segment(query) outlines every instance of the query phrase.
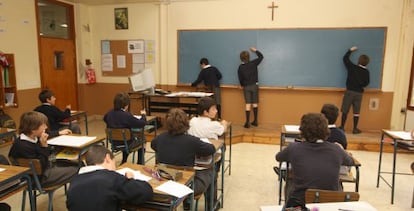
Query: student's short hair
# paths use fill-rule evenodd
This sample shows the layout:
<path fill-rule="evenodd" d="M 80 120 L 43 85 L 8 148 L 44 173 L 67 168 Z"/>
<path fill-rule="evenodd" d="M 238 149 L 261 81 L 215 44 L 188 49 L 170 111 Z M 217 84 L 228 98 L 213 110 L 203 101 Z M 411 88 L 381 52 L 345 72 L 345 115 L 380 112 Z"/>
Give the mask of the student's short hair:
<path fill-rule="evenodd" d="M 20 118 L 19 133 L 24 133 L 22 134 L 28 135 L 32 134 L 33 129 L 34 130 L 37 130 L 41 125 L 46 124 L 46 126 L 48 122 L 48 118 L 42 113 L 35 111 L 29 111 L 31 112 L 26 112 L 22 114 Z"/>
<path fill-rule="evenodd" d="M 334 124 L 336 122 L 339 112 L 339 111 L 338 107 L 333 104 L 324 104 L 321 110 L 321 113 L 324 114 L 328 121 L 328 124 Z"/>
<path fill-rule="evenodd" d="M 244 63 L 248 63 L 250 60 L 250 55 L 248 51 L 242 51 L 240 54 L 240 60 Z"/>
<path fill-rule="evenodd" d="M 320 139 L 322 140 L 326 140 L 330 133 L 330 131 L 328 128 L 328 122 L 324 115 L 320 113 L 310 113 L 303 115 L 301 119 L 301 124 L 299 130 L 300 130 L 302 135 L 305 139 L 305 141 L 314 143 L 315 142 Z"/>
<path fill-rule="evenodd" d="M 39 93 L 38 98 L 41 102 L 42 103 L 47 103 L 47 101 L 49 98 L 50 100 L 53 95 L 54 97 L 54 93 L 51 91 L 47 89 L 46 89 L 44 90 L 43 90 Z"/>
<path fill-rule="evenodd" d="M 204 111 L 206 111 L 208 112 L 211 107 L 216 105 L 216 101 L 213 98 L 209 97 L 204 97 L 199 100 L 197 108 L 197 111 L 199 115 L 203 115 Z"/>
<path fill-rule="evenodd" d="M 200 66 L 201 64 L 208 65 L 209 63 L 209 62 L 207 58 L 202 58 L 200 61 Z"/>
<path fill-rule="evenodd" d="M 130 104 L 130 99 L 128 94 L 123 92 L 116 94 L 113 101 L 114 110 L 120 110 L 124 108 L 125 106 Z"/>
<path fill-rule="evenodd" d="M 367 66 L 369 64 L 370 60 L 368 56 L 366 55 L 362 55 L 359 57 L 358 64 L 365 66 Z"/>
<path fill-rule="evenodd" d="M 109 154 L 111 159 L 114 159 L 114 155 L 113 154 L 109 149 L 102 145 L 92 145 L 88 150 L 86 154 L 86 164 L 89 165 L 95 165 L 102 164 L 107 154 Z"/>
<path fill-rule="evenodd" d="M 170 110 L 166 116 L 166 125 L 168 132 L 169 133 L 173 135 L 180 135 L 186 133 L 189 128 L 189 123 L 187 114 L 182 110 L 177 108 L 172 108 Z"/>

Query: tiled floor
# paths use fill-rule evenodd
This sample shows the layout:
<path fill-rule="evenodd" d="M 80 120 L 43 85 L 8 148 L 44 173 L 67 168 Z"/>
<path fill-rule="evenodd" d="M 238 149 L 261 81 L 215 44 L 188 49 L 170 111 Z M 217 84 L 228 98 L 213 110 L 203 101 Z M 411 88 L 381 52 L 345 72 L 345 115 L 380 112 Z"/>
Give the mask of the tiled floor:
<path fill-rule="evenodd" d="M 252 144 L 250 143 L 233 144 L 232 155 L 232 170 L 231 175 L 225 174 L 225 183 L 224 206 L 223 211 L 257 211 L 263 205 L 275 205 L 278 201 L 278 191 L 277 177 L 271 168 L 277 164 L 274 158 L 275 154 L 279 151 L 279 145 Z M 361 174 L 360 185 L 360 200 L 368 202 L 379 210 L 393 210 L 397 211 L 412 210 L 411 206 L 413 195 L 414 181 L 412 175 L 396 175 L 396 181 L 395 198 L 394 205 L 390 205 L 391 193 L 391 189 L 382 181 L 380 181 L 380 187 L 376 188 L 378 165 L 378 152 L 355 151 L 351 151 L 356 158 L 360 161 L 362 165 L 360 169 Z M 397 171 L 411 174 L 410 165 L 414 161 L 414 154 L 398 154 L 397 159 Z M 66 199 L 62 188 L 55 194 L 54 201 L 54 210 L 66 210 L 65 203 Z M 102 135 L 104 132 L 104 125 L 102 121 L 95 120 L 89 123 L 89 135 Z M 21 204 L 21 194 L 17 194 L 4 201 L 11 205 L 14 210 L 20 210 Z M 383 166 L 384 170 L 390 170 L 392 163 L 392 154 L 385 153 L 383 159 Z M 47 195 L 43 195 L 38 198 L 38 210 L 47 210 Z M 345 190 L 353 191 L 354 184 L 345 184 Z M 7 154 L 8 149 L 1 149 L 0 153 Z M 116 159 L 121 160 L 121 154 Z M 386 175 L 390 180 L 392 175 Z M 149 163 L 153 163 L 152 159 Z"/>

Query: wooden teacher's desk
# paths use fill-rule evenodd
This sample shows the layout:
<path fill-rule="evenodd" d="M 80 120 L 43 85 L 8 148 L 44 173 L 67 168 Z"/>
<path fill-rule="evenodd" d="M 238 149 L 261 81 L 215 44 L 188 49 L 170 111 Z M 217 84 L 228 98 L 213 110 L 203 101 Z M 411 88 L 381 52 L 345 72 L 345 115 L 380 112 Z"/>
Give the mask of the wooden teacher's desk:
<path fill-rule="evenodd" d="M 379 164 L 378 168 L 377 181 L 377 189 L 379 186 L 380 177 L 391 189 L 391 205 L 394 201 L 395 181 L 395 174 L 406 175 L 412 175 L 412 173 L 396 173 L 396 158 L 397 150 L 402 150 L 408 152 L 414 152 L 414 140 L 410 132 L 400 131 L 395 131 L 387 130 L 383 129 L 381 138 L 380 143 Z M 388 143 L 393 145 L 393 154 L 392 171 L 390 172 L 381 171 L 383 148 L 384 143 Z M 388 182 L 381 174 L 392 174 L 392 180 L 390 185 Z"/>
<path fill-rule="evenodd" d="M 152 186 L 154 194 L 153 199 L 145 203 L 144 205 L 137 207 L 133 205 L 125 205 L 124 208 L 132 209 L 139 208 L 149 208 L 157 210 L 164 210 L 166 209 L 171 211 L 176 209 L 185 198 L 178 198 L 174 196 L 156 189 L 159 186 L 169 181 L 170 180 L 163 179 L 159 180 L 153 177 L 154 176 L 143 168 L 146 167 L 149 169 L 155 170 L 155 167 L 151 166 L 147 166 L 129 163 L 125 163 L 118 167 L 118 169 L 127 168 L 138 171 L 142 174 L 153 178 L 147 182 Z M 183 172 L 182 178 L 175 182 L 191 187 L 193 186 L 194 182 L 194 178 L 195 172 L 191 170 L 181 170 L 182 174 Z M 193 193 L 186 197 L 191 197 L 191 202 L 193 201 L 194 197 Z"/>
<path fill-rule="evenodd" d="M 131 92 L 129 94 L 131 99 L 142 99 L 142 107 L 147 109 L 147 114 L 151 115 L 152 112 L 159 113 L 164 113 L 168 112 L 172 108 L 179 108 L 183 109 L 186 113 L 191 114 L 197 114 L 198 99 L 204 97 L 209 96 L 213 96 L 213 93 L 197 92 L 173 92 L 165 94 L 147 94 Z M 133 95 L 137 95 L 138 93 L 138 97 Z"/>

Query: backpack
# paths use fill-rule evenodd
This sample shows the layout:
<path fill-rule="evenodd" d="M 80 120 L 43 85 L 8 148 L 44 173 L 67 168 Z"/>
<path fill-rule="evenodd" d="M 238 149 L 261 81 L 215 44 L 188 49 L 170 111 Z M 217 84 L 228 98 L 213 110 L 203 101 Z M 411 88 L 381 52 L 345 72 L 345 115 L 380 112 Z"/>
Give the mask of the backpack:
<path fill-rule="evenodd" d="M 16 128 L 16 124 L 14 120 L 7 114 L 3 111 L 5 110 L 0 109 L 0 127 L 7 128 L 17 129 Z M 2 144 L 9 141 L 13 141 L 13 139 L 14 137 L 9 136 L 0 139 L 0 144 Z"/>
<path fill-rule="evenodd" d="M 5 110 L 0 110 L 0 127 L 16 129 L 16 124 L 14 120 L 7 114 L 3 111 Z"/>

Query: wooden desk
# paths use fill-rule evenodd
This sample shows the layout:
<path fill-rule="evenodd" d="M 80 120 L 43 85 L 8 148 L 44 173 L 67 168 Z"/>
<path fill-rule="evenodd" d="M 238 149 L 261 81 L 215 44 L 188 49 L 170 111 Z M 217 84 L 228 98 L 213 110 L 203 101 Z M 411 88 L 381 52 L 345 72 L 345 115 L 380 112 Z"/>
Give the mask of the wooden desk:
<path fill-rule="evenodd" d="M 87 115 L 86 111 L 77 111 L 73 110 L 72 112 L 71 110 L 71 115 L 70 120 L 73 120 L 78 118 L 79 117 L 83 117 L 85 122 L 85 132 L 87 136 L 88 134 L 88 124 Z M 69 121 L 69 124 L 71 124 L 71 121 Z"/>
<path fill-rule="evenodd" d="M 157 187 L 168 181 L 164 179 L 161 181 L 155 179 L 151 179 L 148 183 L 152 186 L 154 193 L 153 199 L 145 203 L 142 207 L 138 207 L 131 205 L 125 205 L 124 209 L 125 208 L 140 208 L 145 207 L 150 208 L 154 208 L 157 210 L 162 210 L 166 208 L 171 211 L 175 210 L 185 198 L 177 198 L 173 196 L 163 192 L 161 192 L 155 189 Z M 194 183 L 194 179 L 195 173 L 194 171 L 186 170 L 182 170 L 183 174 L 182 178 L 176 182 L 192 187 Z M 129 163 L 125 163 L 118 167 L 118 169 L 127 168 L 140 171 L 141 173 L 151 177 L 152 175 L 144 170 L 144 165 L 141 165 Z M 189 195 L 191 202 L 194 200 L 194 195 L 193 193 Z M 153 169 L 155 168 L 152 166 L 146 166 Z"/>
<path fill-rule="evenodd" d="M 380 177 L 390 188 L 391 186 L 391 204 L 395 203 L 394 202 L 395 180 L 395 176 L 396 174 L 405 175 L 413 175 L 410 173 L 397 173 L 396 170 L 396 159 L 397 149 L 400 149 L 405 151 L 414 152 L 414 150 L 412 150 L 402 149 L 400 145 L 404 141 L 410 141 L 414 139 L 411 136 L 410 132 L 399 131 L 395 131 L 387 130 L 383 129 L 382 132 L 380 143 L 379 164 L 378 168 L 377 181 L 377 189 L 379 186 Z M 392 172 L 389 172 L 381 171 L 382 156 L 384 143 L 388 143 L 393 144 L 393 155 Z M 392 174 L 392 180 L 390 185 L 387 181 L 381 174 Z M 386 137 L 392 140 L 390 142 L 386 141 Z"/>
<path fill-rule="evenodd" d="M 22 180 L 17 184 L 12 186 L 0 192 L 0 201 L 4 200 L 12 195 L 24 190 L 27 188 L 28 190 L 30 202 L 31 209 L 32 211 L 36 210 L 35 206 L 31 180 L 29 173 L 30 173 L 30 169 L 25 167 L 6 165 L 0 165 L 0 168 L 2 168 L 6 170 L 0 172 L 0 187 L 7 186 L 12 183 L 12 184 L 17 180 Z M 25 210 L 25 204 L 22 203 L 22 210 Z M 24 194 L 23 199 L 25 199 L 25 195 Z"/>
<path fill-rule="evenodd" d="M 310 209 L 315 208 L 319 208 L 316 210 L 321 211 L 334 211 L 338 210 L 349 211 L 355 210 L 364 211 L 377 211 L 377 209 L 367 202 L 361 201 L 358 201 L 354 202 L 346 202 L 326 203 L 318 203 L 306 204 L 306 206 Z M 279 205 L 280 206 L 261 206 L 260 209 L 262 211 L 278 211 L 282 210 L 283 206 Z"/>
<path fill-rule="evenodd" d="M 286 146 L 290 143 L 297 141 L 303 141 L 299 138 L 301 138 L 299 127 L 299 125 L 283 125 L 281 129 L 280 151 Z M 350 175 L 340 175 L 340 182 L 351 182 L 355 183 L 355 192 L 359 192 L 359 183 L 360 173 L 359 168 L 361 164 L 357 159 L 353 157 L 355 165 L 354 164 L 356 174 L 355 179 L 350 171 Z M 279 165 L 280 172 L 278 180 L 279 184 L 279 191 L 278 189 L 279 196 L 278 203 L 281 204 L 282 199 L 283 179 L 285 179 L 285 186 L 289 185 L 288 184 L 288 177 L 292 176 L 290 172 L 286 169 L 290 169 L 288 164 L 286 164 L 286 168 L 282 168 L 282 163 L 284 162 L 280 162 Z"/>
<path fill-rule="evenodd" d="M 3 147 L 8 146 L 12 144 L 16 137 L 16 129 L 9 128 L 5 128 L 1 127 L 0 130 L 0 140 L 3 139 L 11 139 L 9 140 L 4 141 L 4 143 L 0 143 L 0 148 Z"/>
<path fill-rule="evenodd" d="M 153 95 L 145 95 L 145 101 L 144 107 L 148 109 L 147 113 L 149 116 L 153 112 L 166 113 L 172 108 L 180 108 L 190 115 L 198 114 L 197 113 L 198 100 L 203 97 L 208 96 L 213 96 L 213 93 L 191 92 L 175 92 L 170 94 L 162 95 L 155 94 Z"/>
<path fill-rule="evenodd" d="M 88 149 L 91 146 L 102 142 L 103 143 L 105 139 L 105 137 L 95 137 L 83 136 L 72 134 L 70 135 L 66 135 L 58 136 L 48 140 L 48 145 L 55 146 L 57 146 L 71 149 L 77 152 L 78 152 L 77 157 L 78 160 L 81 165 L 82 160 L 81 157 Z M 77 139 L 84 138 L 89 139 L 91 139 L 87 141 L 79 140 Z"/>

